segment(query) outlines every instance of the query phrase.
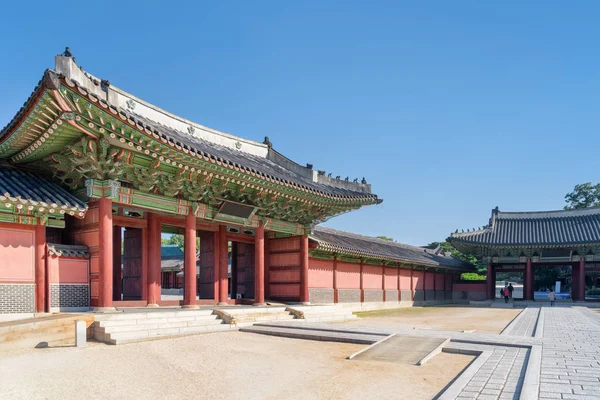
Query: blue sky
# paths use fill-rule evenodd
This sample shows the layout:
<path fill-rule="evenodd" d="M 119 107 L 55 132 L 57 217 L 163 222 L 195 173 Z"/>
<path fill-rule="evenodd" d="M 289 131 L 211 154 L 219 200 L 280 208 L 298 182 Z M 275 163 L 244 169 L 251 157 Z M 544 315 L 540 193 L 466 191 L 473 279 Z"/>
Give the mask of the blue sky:
<path fill-rule="evenodd" d="M 0 17 L 0 40 L 3 61 L 0 65 L 0 125 L 7 123 L 22 105 L 46 68 L 53 68 L 53 56 L 70 46 L 82 68 L 156 105 L 207 126 L 261 142 L 268 135 L 276 149 L 301 164 L 308 162 L 335 175 L 366 178 L 384 203 L 331 219 L 327 226 L 370 235 L 386 235 L 404 243 L 421 244 L 444 239 L 452 230 L 485 225 L 495 205 L 502 210 L 518 211 L 563 208 L 565 195 L 577 183 L 598 180 L 600 57 L 597 47 L 600 31 L 598 2 L 530 1 L 441 1 L 409 2 L 385 1 L 339 1 L 171 2 L 168 8 L 158 2 L 6 2 Z"/>

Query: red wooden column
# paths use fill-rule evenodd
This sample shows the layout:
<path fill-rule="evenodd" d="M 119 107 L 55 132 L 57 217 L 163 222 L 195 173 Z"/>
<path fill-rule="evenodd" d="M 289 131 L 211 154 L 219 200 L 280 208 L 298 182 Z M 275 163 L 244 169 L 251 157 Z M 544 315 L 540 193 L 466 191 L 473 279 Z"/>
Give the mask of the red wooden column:
<path fill-rule="evenodd" d="M 122 227 L 118 226 L 113 226 L 113 292 L 112 297 L 113 301 L 117 301 L 121 300 L 121 295 L 122 291 L 121 284 L 121 279 L 122 271 L 121 273 L 122 255 L 121 249 L 122 237 Z"/>
<path fill-rule="evenodd" d="M 184 250 L 184 284 L 185 288 L 184 295 L 184 308 L 196 308 L 197 279 L 196 278 L 196 219 L 191 206 L 185 219 Z"/>
<path fill-rule="evenodd" d="M 265 245 L 264 230 L 263 222 L 259 222 L 259 225 L 255 231 L 255 294 L 254 305 L 259 306 L 265 306 L 264 296 L 265 288 L 264 282 L 265 276 L 265 255 L 264 250 Z M 308 248 L 308 243 L 306 245 Z"/>
<path fill-rule="evenodd" d="M 308 273 L 309 261 L 309 244 L 308 235 L 302 235 L 300 238 L 300 298 L 300 302 L 305 303 L 309 303 Z"/>
<path fill-rule="evenodd" d="M 495 297 L 494 293 L 495 289 L 494 287 L 495 279 L 493 266 L 492 261 L 488 261 L 487 268 L 486 285 L 487 283 L 487 294 L 486 296 L 488 300 L 493 300 Z"/>
<path fill-rule="evenodd" d="M 270 297 L 269 277 L 270 261 L 270 241 L 267 235 L 265 235 L 264 249 L 265 253 L 264 270 L 264 293 L 265 299 Z"/>
<path fill-rule="evenodd" d="M 401 279 L 401 268 L 399 264 L 397 266 L 397 284 L 398 296 L 397 301 L 401 301 L 401 287 L 400 283 Z"/>
<path fill-rule="evenodd" d="M 337 256 L 333 256 L 333 281 L 334 299 L 334 303 L 338 303 L 339 300 L 338 295 L 338 289 L 337 278 L 338 273 L 337 268 Z"/>
<path fill-rule="evenodd" d="M 527 259 L 525 272 L 524 293 L 524 300 L 533 300 L 533 291 L 534 282 L 533 265 L 531 259 Z"/>
<path fill-rule="evenodd" d="M 361 258 L 360 263 L 360 281 L 359 285 L 360 291 L 360 302 L 363 303 L 364 301 L 364 292 L 363 273 L 363 261 Z"/>
<path fill-rule="evenodd" d="M 433 272 L 432 277 L 433 275 L 433 290 L 434 296 L 433 300 L 437 300 L 437 292 L 436 288 L 437 274 L 437 270 L 434 269 Z"/>
<path fill-rule="evenodd" d="M 382 297 L 384 303 L 386 300 L 385 274 L 385 263 L 383 262 L 381 262 L 382 268 Z"/>
<path fill-rule="evenodd" d="M 104 197 L 98 200 L 98 214 L 99 242 L 99 279 L 100 287 L 98 299 L 98 308 L 113 308 L 113 303 L 112 297 L 113 293 L 113 240 L 112 236 L 113 232 L 112 215 L 112 200 Z"/>
<path fill-rule="evenodd" d="M 578 300 L 583 301 L 585 300 L 585 259 L 582 255 L 579 262 L 578 271 L 578 292 L 579 296 Z"/>
<path fill-rule="evenodd" d="M 427 301 L 427 268 L 424 268 L 423 271 L 423 300 L 426 301 Z"/>
<path fill-rule="evenodd" d="M 36 285 L 35 290 L 35 306 L 36 312 L 42 312 L 49 311 L 49 305 L 46 307 L 46 282 L 47 284 L 46 275 L 46 227 L 38 217 L 38 222 L 35 228 L 35 281 Z"/>
<path fill-rule="evenodd" d="M 161 223 L 160 218 L 157 214 L 148 213 L 147 254 L 148 271 L 147 290 L 147 298 L 148 306 L 158 306 L 158 304 L 161 299 L 161 285 L 160 281 L 161 269 Z"/>
<path fill-rule="evenodd" d="M 410 283 L 411 297 L 411 301 L 414 301 L 414 297 L 415 293 L 414 286 L 413 278 L 414 266 L 411 266 L 410 271 Z"/>
<path fill-rule="evenodd" d="M 228 298 L 228 241 L 226 235 L 227 231 L 225 225 L 219 225 L 219 238 L 218 242 L 219 246 L 215 250 L 219 255 L 218 259 L 219 259 L 218 265 L 219 273 L 219 300 L 218 305 L 226 305 Z"/>

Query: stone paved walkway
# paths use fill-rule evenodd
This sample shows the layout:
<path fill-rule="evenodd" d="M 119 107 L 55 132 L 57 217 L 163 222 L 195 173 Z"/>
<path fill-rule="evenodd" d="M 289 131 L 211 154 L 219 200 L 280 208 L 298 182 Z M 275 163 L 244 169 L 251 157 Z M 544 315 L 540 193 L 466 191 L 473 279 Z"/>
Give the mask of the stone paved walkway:
<path fill-rule="evenodd" d="M 516 336 L 525 337 L 530 337 L 534 336 L 539 314 L 541 308 L 525 308 L 512 322 L 500 335 Z"/>

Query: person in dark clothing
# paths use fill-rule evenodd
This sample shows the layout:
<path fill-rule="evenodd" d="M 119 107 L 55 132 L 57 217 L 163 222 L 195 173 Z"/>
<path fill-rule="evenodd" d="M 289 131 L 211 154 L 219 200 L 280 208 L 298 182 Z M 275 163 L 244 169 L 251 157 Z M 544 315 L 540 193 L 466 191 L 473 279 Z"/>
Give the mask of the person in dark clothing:
<path fill-rule="evenodd" d="M 513 288 L 512 283 L 509 283 L 508 289 L 509 291 L 509 296 L 512 300 L 513 295 L 514 287 Z"/>
<path fill-rule="evenodd" d="M 503 295 L 505 300 L 505 303 L 508 303 L 509 301 L 509 291 L 508 287 L 504 287 L 503 291 Z"/>

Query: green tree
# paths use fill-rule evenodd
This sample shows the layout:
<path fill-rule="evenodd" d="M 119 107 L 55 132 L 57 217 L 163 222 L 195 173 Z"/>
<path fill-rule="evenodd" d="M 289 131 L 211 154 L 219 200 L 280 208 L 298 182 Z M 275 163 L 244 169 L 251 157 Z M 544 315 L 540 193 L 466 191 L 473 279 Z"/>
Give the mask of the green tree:
<path fill-rule="evenodd" d="M 377 236 L 377 238 L 389 241 L 394 241 L 393 238 L 388 237 L 384 236 Z"/>
<path fill-rule="evenodd" d="M 564 196 L 567 204 L 564 208 L 566 210 L 579 209 L 591 207 L 600 206 L 600 184 L 593 184 L 589 182 L 581 184 L 577 184 L 573 191 Z"/>
<path fill-rule="evenodd" d="M 172 234 L 170 237 L 161 239 L 161 243 L 167 245 L 177 245 L 183 252 L 184 250 L 184 235 L 176 234 Z M 198 251 L 200 248 L 200 238 L 196 237 L 196 247 Z"/>
<path fill-rule="evenodd" d="M 461 275 L 461 278 L 467 280 L 484 280 L 487 273 L 487 265 L 483 261 L 479 259 L 475 256 L 471 254 L 466 254 L 461 252 L 456 249 L 449 242 L 445 241 L 443 242 L 434 242 L 430 243 L 427 247 L 431 249 L 435 248 L 439 245 L 446 253 L 450 253 L 454 257 L 462 261 L 473 265 L 476 269 L 477 273 L 465 273 Z"/>

